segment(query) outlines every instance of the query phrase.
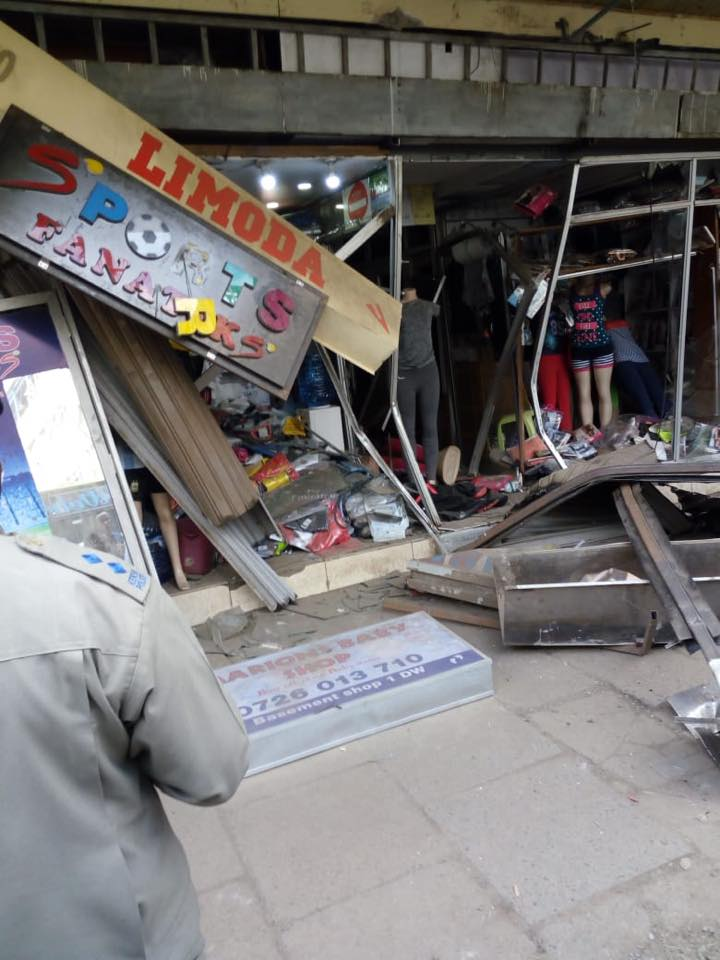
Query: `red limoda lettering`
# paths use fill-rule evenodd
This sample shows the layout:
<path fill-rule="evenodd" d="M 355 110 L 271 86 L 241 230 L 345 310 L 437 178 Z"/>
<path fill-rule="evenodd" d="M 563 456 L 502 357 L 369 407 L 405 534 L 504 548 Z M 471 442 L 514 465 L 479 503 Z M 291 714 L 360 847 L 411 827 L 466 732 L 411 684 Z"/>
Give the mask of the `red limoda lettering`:
<path fill-rule="evenodd" d="M 197 183 L 194 192 L 186 201 L 187 206 L 199 213 L 204 215 L 206 204 L 214 208 L 210 216 L 212 221 L 222 227 L 227 227 L 232 207 L 239 197 L 238 192 L 229 186 L 218 189 L 214 178 L 206 172 L 201 170 L 198 175 Z"/>
<path fill-rule="evenodd" d="M 0 187 L 33 190 L 55 194 L 71 194 L 77 188 L 77 179 L 67 168 L 77 169 L 79 162 L 79 158 L 75 153 L 68 149 L 50 144 L 34 144 L 28 148 L 28 156 L 32 162 L 54 173 L 60 177 L 60 182 L 53 182 L 24 179 L 10 179 L 0 180 Z"/>
<path fill-rule="evenodd" d="M 27 237 L 38 243 L 43 243 L 58 234 L 62 233 L 63 229 L 62 223 L 42 213 L 38 213 L 36 217 L 36 223 L 26 234 Z"/>
<path fill-rule="evenodd" d="M 143 271 L 136 277 L 123 286 L 123 290 L 130 294 L 137 294 L 139 298 L 148 303 L 152 303 L 154 299 L 154 285 L 151 276 L 147 271 Z"/>
<path fill-rule="evenodd" d="M 165 170 L 158 166 L 151 167 L 150 163 L 156 153 L 162 149 L 162 142 L 146 131 L 141 137 L 140 145 L 136 154 L 127 165 L 128 170 L 154 186 L 159 186 L 166 176 Z"/>
<path fill-rule="evenodd" d="M 261 359 L 263 355 L 264 341 L 262 337 L 255 335 L 245 335 L 241 341 L 242 345 L 253 348 L 251 351 L 234 353 L 233 356 L 246 359 Z"/>
<path fill-rule="evenodd" d="M 53 246 L 54 252 L 63 257 L 68 256 L 71 262 L 78 266 L 85 267 L 86 263 L 85 246 L 84 239 L 80 234 L 76 234 L 64 243 Z"/>
<path fill-rule="evenodd" d="M 261 248 L 267 254 L 280 262 L 286 263 L 290 261 L 294 254 L 297 242 L 295 237 L 288 227 L 278 220 L 272 220 L 269 232 Z"/>
<path fill-rule="evenodd" d="M 294 300 L 290 295 L 279 289 L 274 289 L 264 294 L 263 305 L 257 309 L 257 318 L 262 325 L 275 332 L 284 332 L 288 327 L 296 305 Z"/>
<path fill-rule="evenodd" d="M 265 225 L 266 217 L 261 208 L 249 201 L 245 201 L 238 206 L 233 222 L 233 230 L 240 239 L 252 243 L 259 240 Z"/>
<path fill-rule="evenodd" d="M 129 266 L 129 262 L 123 258 L 114 258 L 109 248 L 101 247 L 97 261 L 91 269 L 94 274 L 101 276 L 106 271 L 113 285 L 117 285 L 125 271 Z"/>
<path fill-rule="evenodd" d="M 311 245 L 305 253 L 292 264 L 292 269 L 300 275 L 306 277 L 312 284 L 324 289 L 325 281 L 322 270 L 322 264 L 319 250 L 315 247 Z"/>
<path fill-rule="evenodd" d="M 162 186 L 163 192 L 180 201 L 185 184 L 188 177 L 195 169 L 195 164 L 184 156 L 178 156 L 175 161 L 175 166 L 172 174 L 168 180 Z"/>

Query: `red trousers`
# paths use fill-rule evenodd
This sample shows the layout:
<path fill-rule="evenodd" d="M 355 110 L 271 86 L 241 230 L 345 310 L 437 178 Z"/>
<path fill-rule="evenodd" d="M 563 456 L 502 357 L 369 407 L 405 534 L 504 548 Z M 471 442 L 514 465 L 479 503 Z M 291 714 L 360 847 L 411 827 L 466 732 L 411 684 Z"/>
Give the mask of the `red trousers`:
<path fill-rule="evenodd" d="M 540 398 L 543 405 L 562 412 L 561 430 L 566 431 L 572 431 L 572 391 L 566 357 L 562 355 L 542 355 L 540 361 L 538 383 Z"/>

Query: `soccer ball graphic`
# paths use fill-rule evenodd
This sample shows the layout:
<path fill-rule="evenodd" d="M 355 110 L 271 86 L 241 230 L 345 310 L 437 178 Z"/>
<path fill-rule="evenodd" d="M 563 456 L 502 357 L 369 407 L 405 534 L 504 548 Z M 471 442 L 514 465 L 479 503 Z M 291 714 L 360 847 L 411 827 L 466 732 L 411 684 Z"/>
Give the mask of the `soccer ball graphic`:
<path fill-rule="evenodd" d="M 148 213 L 143 213 L 128 222 L 125 232 L 126 240 L 130 248 L 135 254 L 144 259 L 153 260 L 159 259 L 166 255 L 170 249 L 172 240 L 170 232 L 166 224 L 157 217 Z"/>

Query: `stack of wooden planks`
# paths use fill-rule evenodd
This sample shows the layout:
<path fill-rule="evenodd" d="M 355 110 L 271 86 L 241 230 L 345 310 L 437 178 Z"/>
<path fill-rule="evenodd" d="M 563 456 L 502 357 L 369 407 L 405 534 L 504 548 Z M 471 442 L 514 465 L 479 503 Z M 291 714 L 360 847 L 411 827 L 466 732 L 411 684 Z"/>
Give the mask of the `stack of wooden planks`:
<path fill-rule="evenodd" d="M 413 561 L 409 563 L 410 573 L 406 580 L 407 596 L 386 598 L 383 605 L 388 609 L 403 612 L 422 610 L 439 619 L 494 629 L 499 629 L 496 588 L 492 572 L 487 563 L 486 551 L 474 550 L 441 556 L 425 561 Z"/>
<path fill-rule="evenodd" d="M 202 399 L 176 353 L 165 339 L 96 300 L 76 290 L 70 290 L 71 294 L 83 319 L 107 360 L 123 384 L 161 450 L 209 520 L 217 526 L 241 516 L 259 501 L 256 489 L 232 451 L 210 410 Z"/>

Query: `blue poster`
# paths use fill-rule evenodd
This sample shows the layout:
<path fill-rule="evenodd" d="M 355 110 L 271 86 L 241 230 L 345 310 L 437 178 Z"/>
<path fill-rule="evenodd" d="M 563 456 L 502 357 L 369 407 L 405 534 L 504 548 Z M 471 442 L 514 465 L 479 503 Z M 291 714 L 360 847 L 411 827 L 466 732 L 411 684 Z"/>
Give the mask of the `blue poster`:
<path fill-rule="evenodd" d="M 47 303 L 25 305 L 0 312 L 0 461 L 3 477 L 0 499 L 0 528 L 6 533 L 30 532 L 51 533 L 90 547 L 125 557 L 126 549 L 120 525 L 73 379 Z"/>

